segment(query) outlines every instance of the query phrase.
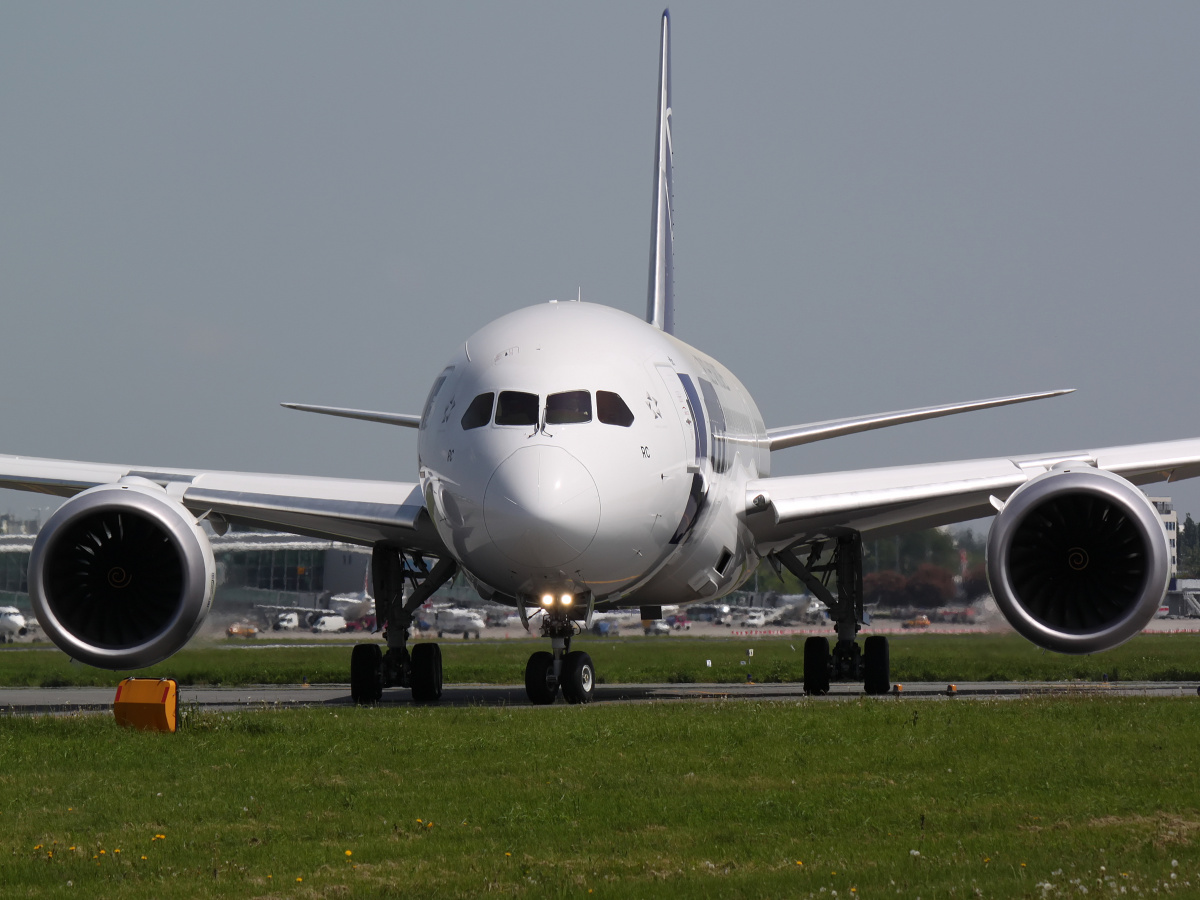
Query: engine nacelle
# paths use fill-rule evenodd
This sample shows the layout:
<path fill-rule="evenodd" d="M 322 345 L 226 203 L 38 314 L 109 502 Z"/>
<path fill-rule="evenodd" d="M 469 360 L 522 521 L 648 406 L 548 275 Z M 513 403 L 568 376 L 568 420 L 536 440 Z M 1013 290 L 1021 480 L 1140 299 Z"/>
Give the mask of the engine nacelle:
<path fill-rule="evenodd" d="M 193 515 L 152 482 L 139 478 L 126 478 L 117 483 L 87 489 L 62 505 L 46 522 L 32 547 L 28 580 L 32 606 L 49 639 L 74 659 L 106 669 L 133 669 L 152 665 L 172 655 L 191 638 L 209 611 L 214 596 L 216 568 L 210 542 Z"/>
<path fill-rule="evenodd" d="M 992 592 L 1003 614 L 1017 631 L 1040 647 L 1064 653 L 1087 653 L 1110 649 L 1138 633 L 1153 617 L 1165 596 L 1169 575 L 1168 536 L 1154 507 L 1136 487 L 1117 475 L 1080 463 L 1055 468 L 1019 487 L 995 519 L 987 541 L 987 573 Z"/>

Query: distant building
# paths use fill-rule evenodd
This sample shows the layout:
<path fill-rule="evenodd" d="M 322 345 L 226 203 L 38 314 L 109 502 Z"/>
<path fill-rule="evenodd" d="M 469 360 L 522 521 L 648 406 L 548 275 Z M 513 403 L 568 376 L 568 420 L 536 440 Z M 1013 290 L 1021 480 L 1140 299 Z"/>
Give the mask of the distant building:
<path fill-rule="evenodd" d="M 1177 561 L 1178 515 L 1174 509 L 1172 499 L 1165 497 L 1147 497 L 1158 512 L 1168 536 L 1169 550 L 1169 583 L 1168 590 L 1175 590 L 1176 586 L 1178 567 Z"/>
<path fill-rule="evenodd" d="M 245 608 L 257 603 L 280 602 L 280 594 L 293 595 L 292 605 L 317 606 L 317 598 L 328 593 L 358 592 L 365 589 L 371 549 L 365 547 L 278 533 L 256 532 L 232 532 L 211 539 L 217 570 L 217 591 L 215 601 L 217 607 Z M 35 538 L 32 533 L 0 534 L 0 603 L 29 610 L 27 574 L 30 554 Z"/>

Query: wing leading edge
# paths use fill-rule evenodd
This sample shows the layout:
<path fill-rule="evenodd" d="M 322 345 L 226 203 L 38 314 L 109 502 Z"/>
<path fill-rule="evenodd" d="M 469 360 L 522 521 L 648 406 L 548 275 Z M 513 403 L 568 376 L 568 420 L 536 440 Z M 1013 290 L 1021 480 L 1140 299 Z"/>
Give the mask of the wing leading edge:
<path fill-rule="evenodd" d="M 96 485 L 113 484 L 126 477 L 140 477 L 156 483 L 196 516 L 217 516 L 227 521 L 257 527 L 276 528 L 307 536 L 370 545 L 381 541 L 432 555 L 446 555 L 446 550 L 426 514 L 420 487 L 415 483 L 269 474 L 144 467 L 0 455 L 0 487 L 69 497 Z"/>
<path fill-rule="evenodd" d="M 744 519 L 763 551 L 850 529 L 869 537 L 977 518 L 993 513 L 992 496 L 1003 502 L 1019 486 L 1059 464 L 1082 463 L 1117 474 L 1138 486 L 1164 481 L 1171 482 L 1200 476 L 1200 438 L 1166 442 L 1140 444 L 1066 453 L 1005 457 L 851 471 L 756 479 L 747 484 Z"/>

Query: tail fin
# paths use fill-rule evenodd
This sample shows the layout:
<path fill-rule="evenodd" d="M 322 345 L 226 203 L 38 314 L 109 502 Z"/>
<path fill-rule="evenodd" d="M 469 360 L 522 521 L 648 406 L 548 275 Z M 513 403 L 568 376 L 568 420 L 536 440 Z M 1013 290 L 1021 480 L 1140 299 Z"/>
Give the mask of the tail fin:
<path fill-rule="evenodd" d="M 668 333 L 674 333 L 673 267 L 672 162 L 669 30 L 669 10 L 664 10 L 662 18 L 658 102 L 654 168 L 654 186 L 646 321 Z"/>

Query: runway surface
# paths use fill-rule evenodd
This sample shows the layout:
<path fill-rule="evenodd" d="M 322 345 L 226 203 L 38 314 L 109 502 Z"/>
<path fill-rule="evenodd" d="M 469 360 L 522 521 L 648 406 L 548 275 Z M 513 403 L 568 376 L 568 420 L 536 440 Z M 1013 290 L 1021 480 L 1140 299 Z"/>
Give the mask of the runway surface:
<path fill-rule="evenodd" d="M 908 683 L 884 697 L 873 698 L 885 703 L 918 700 L 991 699 L 1042 696 L 1062 697 L 1115 695 L 1199 697 L 1196 682 L 1120 682 L 1102 683 L 1054 682 L 986 682 L 957 684 L 953 693 L 945 683 Z M 211 711 L 303 707 L 345 707 L 353 705 L 347 683 L 319 685 L 257 685 L 237 687 L 180 687 L 180 704 Z M 806 699 L 799 683 L 782 684 L 656 684 L 603 685 L 596 688 L 596 702 L 609 703 L 764 700 L 781 701 Z M 116 690 L 112 688 L 66 688 L 0 688 L 0 716 L 109 711 Z M 447 685 L 439 705 L 511 707 L 531 706 L 521 685 Z M 825 698 L 811 698 L 822 702 L 851 700 L 866 696 L 859 684 L 834 684 Z M 386 690 L 379 707 L 404 707 L 413 705 L 409 691 L 397 688 Z"/>

